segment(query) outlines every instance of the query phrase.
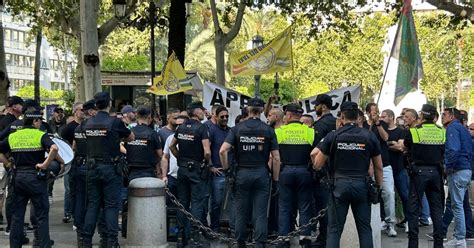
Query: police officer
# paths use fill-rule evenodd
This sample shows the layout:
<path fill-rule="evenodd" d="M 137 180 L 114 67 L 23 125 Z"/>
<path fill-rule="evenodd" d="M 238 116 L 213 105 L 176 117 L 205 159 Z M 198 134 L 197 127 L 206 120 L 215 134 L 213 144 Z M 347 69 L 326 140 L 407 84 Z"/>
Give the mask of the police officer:
<path fill-rule="evenodd" d="M 160 166 L 159 162 L 162 156 L 162 145 L 158 133 L 156 132 L 149 126 L 152 121 L 151 115 L 151 111 L 148 107 L 141 106 L 136 110 L 138 124 L 130 130 L 135 134 L 135 140 L 125 143 L 129 173 L 128 180 L 131 181 L 136 178 L 147 177 L 155 177 L 160 170 Z"/>
<path fill-rule="evenodd" d="M 192 215 L 203 223 L 205 223 L 203 212 L 205 208 L 205 195 L 209 189 L 208 188 L 207 179 L 209 172 L 207 165 L 210 159 L 210 145 L 207 127 L 200 122 L 204 119 L 204 109 L 201 102 L 194 102 L 187 106 L 187 112 L 190 118 L 186 122 L 179 126 L 170 145 L 170 150 L 177 159 L 179 168 L 177 182 L 177 197 L 179 201 L 184 207 L 189 208 Z M 189 237 L 188 230 L 184 228 L 187 224 L 186 218 L 180 211 L 178 214 L 178 248 L 187 244 Z M 191 235 L 193 245 L 200 245 L 199 229 L 194 226 Z"/>
<path fill-rule="evenodd" d="M 326 94 L 319 94 L 312 103 L 315 105 L 315 109 L 316 115 L 321 117 L 313 124 L 315 132 L 316 130 L 315 144 L 318 144 L 327 134 L 336 129 L 336 119 L 331 112 L 332 104 L 332 100 L 330 96 Z M 315 213 L 317 213 L 328 205 L 329 190 L 326 184 L 321 181 L 327 176 L 326 167 L 323 167 L 323 169 L 319 171 L 313 172 L 313 185 L 314 189 L 313 191 L 314 207 Z M 327 227 L 328 222 L 327 215 L 324 215 L 319 222 L 319 232 L 314 246 L 321 248 L 326 247 Z"/>
<path fill-rule="evenodd" d="M 341 119 L 343 126 L 336 131 L 328 134 L 321 143 L 320 151 L 316 156 L 313 165 L 315 169 L 319 169 L 325 165 L 328 160 L 330 160 L 329 172 L 330 178 L 330 194 L 328 208 L 328 226 L 327 247 L 340 247 L 340 239 L 344 226 L 348 209 L 350 205 L 351 207 L 358 231 L 360 247 L 369 248 L 373 247 L 372 231 L 370 226 L 371 212 L 371 203 L 369 200 L 369 187 L 367 177 L 371 160 L 375 169 L 376 183 L 379 188 L 382 183 L 382 162 L 380 154 L 380 146 L 374 134 L 365 129 L 358 127 L 356 123 L 358 118 L 358 107 L 356 103 L 352 102 L 345 102 L 341 104 Z"/>
<path fill-rule="evenodd" d="M 51 242 L 49 236 L 49 225 L 48 220 L 49 208 L 46 179 L 48 174 L 45 171 L 58 152 L 58 148 L 47 134 L 39 130 L 42 119 L 41 111 L 33 110 L 25 112 L 24 124 L 22 129 L 10 134 L 8 138 L 0 143 L 1 161 L 6 164 L 8 161 L 2 153 L 11 152 L 15 162 L 15 171 L 12 204 L 12 221 L 10 237 L 10 247 L 21 247 L 23 237 L 24 217 L 27 204 L 30 199 L 35 209 L 35 213 L 38 223 L 38 243 L 40 247 L 51 247 Z M 44 152 L 49 150 L 47 158 L 44 158 Z"/>
<path fill-rule="evenodd" d="M 254 233 L 255 247 L 264 247 L 267 240 L 267 214 L 268 202 L 270 195 L 270 179 L 274 181 L 273 185 L 277 185 L 279 177 L 280 167 L 280 158 L 277 140 L 274 130 L 259 119 L 264 107 L 264 102 L 258 98 L 251 98 L 248 103 L 249 118 L 231 129 L 219 152 L 222 166 L 225 171 L 229 168 L 228 157 L 229 150 L 234 146 L 236 159 L 238 165 L 235 178 L 235 196 L 234 194 L 236 220 L 235 229 L 238 247 L 246 247 L 247 233 L 246 227 L 250 217 L 254 214 Z M 272 159 L 272 179 L 270 178 L 268 170 L 268 164 L 271 153 Z"/>
<path fill-rule="evenodd" d="M 83 127 L 86 138 L 87 146 L 87 163 L 89 167 L 87 175 L 87 197 L 88 201 L 84 225 L 84 230 L 82 234 L 84 247 L 92 247 L 92 239 L 97 221 L 101 204 L 103 203 L 103 210 L 107 231 L 107 247 L 118 247 L 118 221 L 120 193 L 122 182 L 122 177 L 120 169 L 117 163 L 117 159 L 120 154 L 120 140 L 129 141 L 134 139 L 134 134 L 127 128 L 121 120 L 109 115 L 111 100 L 108 92 L 99 92 L 94 96 L 98 113 L 87 121 Z"/>
<path fill-rule="evenodd" d="M 444 205 L 444 196 L 442 164 L 444 158 L 445 140 L 445 130 L 435 125 L 434 120 L 437 112 L 435 107 L 426 103 L 422 107 L 420 116 L 422 123 L 411 129 L 404 142 L 406 148 L 410 153 L 412 164 L 409 169 L 410 179 L 410 185 L 408 203 L 408 220 L 409 230 L 408 235 L 409 239 L 408 248 L 418 247 L 418 218 L 420 215 L 420 201 L 424 192 L 428 199 L 433 225 L 434 247 L 443 247 L 443 225 L 442 220 Z"/>
<path fill-rule="evenodd" d="M 278 142 L 281 157 L 282 169 L 280 174 L 279 187 L 279 235 L 284 236 L 288 235 L 294 218 L 293 213 L 297 210 L 292 207 L 296 204 L 300 219 L 299 224 L 303 225 L 307 224 L 312 216 L 312 174 L 308 167 L 310 160 L 310 153 L 314 146 L 315 134 L 314 130 L 299 121 L 304 111 L 299 104 L 291 103 L 284 108 L 286 124 L 275 130 Z M 300 244 L 304 247 L 311 247 L 310 229 L 305 229 L 300 238 Z M 290 247 L 288 240 L 283 247 Z"/>
<path fill-rule="evenodd" d="M 84 229 L 84 221 L 86 210 L 86 180 L 87 168 L 86 164 L 87 154 L 87 145 L 84 130 L 84 126 L 87 120 L 88 119 L 96 115 L 95 104 L 95 100 L 92 99 L 84 103 L 82 107 L 85 119 L 75 128 L 74 133 L 73 149 L 74 151 L 74 159 L 71 166 L 71 171 L 74 175 L 71 181 L 71 187 L 73 207 L 74 225 L 77 229 L 77 241 L 78 247 L 83 247 L 82 233 Z"/>

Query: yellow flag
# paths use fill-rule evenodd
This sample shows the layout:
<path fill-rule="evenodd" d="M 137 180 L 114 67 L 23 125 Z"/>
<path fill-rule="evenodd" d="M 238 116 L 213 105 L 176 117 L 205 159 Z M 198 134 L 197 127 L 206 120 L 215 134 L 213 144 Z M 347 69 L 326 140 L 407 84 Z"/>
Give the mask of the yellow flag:
<path fill-rule="evenodd" d="M 230 63 L 232 76 L 258 75 L 262 74 L 286 71 L 291 70 L 293 65 L 292 58 L 292 49 L 291 40 L 292 36 L 291 31 L 291 25 L 270 42 L 259 47 L 234 54 L 231 54 L 229 59 Z"/>
<path fill-rule="evenodd" d="M 187 91 L 192 89 L 191 81 L 187 79 L 186 74 L 176 55 L 173 50 L 173 53 L 169 57 L 164 66 L 162 71 L 162 75 L 160 75 L 154 78 L 152 86 L 148 88 L 146 92 L 151 93 L 158 95 L 168 95 Z"/>

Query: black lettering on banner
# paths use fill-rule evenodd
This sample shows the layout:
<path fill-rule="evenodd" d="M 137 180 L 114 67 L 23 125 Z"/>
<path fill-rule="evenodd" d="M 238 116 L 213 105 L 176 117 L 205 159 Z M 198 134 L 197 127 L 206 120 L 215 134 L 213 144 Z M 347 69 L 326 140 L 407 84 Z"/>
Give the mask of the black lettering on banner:
<path fill-rule="evenodd" d="M 227 93 L 226 102 L 226 107 L 230 109 L 231 101 L 238 101 L 238 94 L 233 92 L 228 91 Z"/>
<path fill-rule="evenodd" d="M 311 108 L 310 99 L 306 99 L 308 100 L 304 100 L 303 104 L 301 101 L 300 104 L 303 108 L 305 108 L 307 114 L 308 113 L 313 112 L 314 110 L 314 108 Z"/>
<path fill-rule="evenodd" d="M 211 106 L 218 104 L 219 105 L 224 105 L 224 101 L 221 90 L 217 88 L 214 91 L 213 96 L 210 103 Z"/>
<path fill-rule="evenodd" d="M 248 101 L 250 98 L 250 97 L 243 95 L 241 95 L 240 104 L 241 109 L 242 109 L 246 107 L 247 107 L 248 103 Z"/>
<path fill-rule="evenodd" d="M 350 101 L 348 102 L 352 101 L 351 98 L 351 92 L 349 91 L 345 91 L 344 94 L 342 102 L 343 102 Z"/>
<path fill-rule="evenodd" d="M 331 110 L 335 110 L 338 109 L 340 104 L 334 101 L 333 102 L 333 107 L 332 105 Z M 331 95 L 329 96 L 333 99 L 338 97 L 338 95 Z"/>

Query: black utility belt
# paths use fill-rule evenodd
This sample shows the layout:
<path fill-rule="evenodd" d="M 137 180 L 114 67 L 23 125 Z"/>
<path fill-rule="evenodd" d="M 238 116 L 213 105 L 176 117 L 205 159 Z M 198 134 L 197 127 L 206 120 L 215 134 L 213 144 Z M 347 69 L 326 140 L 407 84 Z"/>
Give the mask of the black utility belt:
<path fill-rule="evenodd" d="M 140 165 L 132 164 L 128 164 L 129 169 L 138 170 L 154 169 L 155 167 L 151 165 Z"/>
<path fill-rule="evenodd" d="M 117 162 L 117 159 L 111 158 L 89 158 L 87 159 L 88 161 L 93 160 L 94 162 L 107 163 L 113 163 Z"/>
<path fill-rule="evenodd" d="M 242 168 L 243 169 L 257 169 L 266 168 L 266 166 L 258 165 L 240 165 L 240 164 L 236 167 L 240 169 Z"/>
<path fill-rule="evenodd" d="M 201 168 L 203 164 L 197 161 L 187 160 L 180 160 L 182 161 L 178 161 L 178 167 L 182 167 L 190 169 L 195 168 Z"/>
<path fill-rule="evenodd" d="M 35 173 L 37 172 L 36 168 L 29 166 L 28 167 L 24 166 L 18 166 L 15 168 L 15 172 L 18 173 Z"/>
<path fill-rule="evenodd" d="M 283 163 L 282 166 L 283 167 L 290 167 L 303 168 L 307 168 L 308 166 L 308 164 L 287 164 Z"/>

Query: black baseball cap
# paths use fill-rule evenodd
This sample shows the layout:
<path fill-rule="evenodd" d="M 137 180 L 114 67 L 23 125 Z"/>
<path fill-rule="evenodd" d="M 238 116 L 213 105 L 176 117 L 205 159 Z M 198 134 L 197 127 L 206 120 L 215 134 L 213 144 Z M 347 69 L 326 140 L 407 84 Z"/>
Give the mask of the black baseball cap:
<path fill-rule="evenodd" d="M 221 105 L 217 107 L 215 113 L 216 111 L 216 115 L 220 115 L 218 114 L 222 112 L 223 111 L 227 111 L 228 113 L 228 109 L 224 106 Z"/>
<path fill-rule="evenodd" d="M 96 104 L 104 103 L 108 103 L 111 99 L 109 93 L 104 91 L 105 92 L 99 92 L 94 95 L 94 99 Z"/>
<path fill-rule="evenodd" d="M 323 104 L 327 106 L 327 107 L 331 107 L 332 105 L 332 99 L 329 95 L 325 94 L 319 94 L 314 101 L 310 102 L 316 106 Z"/>
<path fill-rule="evenodd" d="M 263 100 L 259 98 L 255 98 L 257 97 L 253 98 L 252 98 L 248 100 L 248 106 L 253 107 L 264 107 L 265 104 Z"/>
<path fill-rule="evenodd" d="M 422 113 L 426 116 L 433 116 L 433 117 L 435 116 L 437 112 L 436 107 L 432 106 L 434 105 L 427 104 L 423 104 L 422 106 L 421 113 Z"/>
<path fill-rule="evenodd" d="M 29 108 L 34 107 L 35 109 L 41 111 L 39 110 L 45 109 L 39 105 L 38 102 L 32 99 L 28 99 L 24 101 L 22 107 L 23 105 L 22 112 L 23 113 L 25 113 L 28 109 Z"/>
<path fill-rule="evenodd" d="M 11 96 L 9 97 L 8 98 L 7 103 L 8 107 L 12 107 L 14 105 L 18 104 L 23 105 L 24 102 L 22 98 L 17 96 Z"/>
<path fill-rule="evenodd" d="M 201 101 L 195 101 L 197 102 L 193 102 L 187 105 L 187 110 L 193 110 L 199 108 L 203 110 L 205 110 Z"/>
<path fill-rule="evenodd" d="M 86 111 L 92 109 L 96 108 L 95 107 L 95 100 L 93 99 L 91 100 L 90 100 L 84 103 L 83 106 L 83 110 Z"/>
<path fill-rule="evenodd" d="M 54 112 L 59 113 L 64 113 L 64 109 L 60 107 L 56 107 L 54 110 Z"/>
<path fill-rule="evenodd" d="M 358 105 L 358 104 L 354 102 L 346 101 L 341 104 L 340 110 L 341 112 L 348 111 L 357 111 L 359 110 Z"/>
<path fill-rule="evenodd" d="M 283 110 L 286 112 L 290 112 L 294 113 L 303 114 L 304 112 L 303 108 L 298 104 L 294 103 L 291 103 L 283 107 Z"/>

